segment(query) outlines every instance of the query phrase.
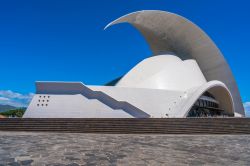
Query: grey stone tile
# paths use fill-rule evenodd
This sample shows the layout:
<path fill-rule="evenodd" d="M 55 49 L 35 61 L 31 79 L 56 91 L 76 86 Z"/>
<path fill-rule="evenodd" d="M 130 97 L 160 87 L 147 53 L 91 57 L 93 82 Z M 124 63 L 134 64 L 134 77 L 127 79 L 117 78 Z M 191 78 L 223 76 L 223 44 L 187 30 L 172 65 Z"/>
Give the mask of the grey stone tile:
<path fill-rule="evenodd" d="M 250 135 L 135 135 L 131 134 L 127 135 L 107 134 L 86 134 L 80 133 L 76 134 L 68 133 L 42 133 L 20 132 L 0 132 L 0 165 L 32 165 L 36 166 L 55 165 L 61 166 L 72 165 L 158 165 L 243 165 L 250 165 Z"/>

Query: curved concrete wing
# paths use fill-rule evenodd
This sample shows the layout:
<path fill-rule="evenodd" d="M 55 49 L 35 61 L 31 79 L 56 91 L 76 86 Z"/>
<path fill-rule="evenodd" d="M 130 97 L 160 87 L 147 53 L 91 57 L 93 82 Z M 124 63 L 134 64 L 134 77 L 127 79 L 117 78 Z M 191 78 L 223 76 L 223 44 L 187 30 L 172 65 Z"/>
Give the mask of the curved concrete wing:
<path fill-rule="evenodd" d="M 106 28 L 112 25 L 125 22 L 132 24 L 135 28 L 139 30 L 149 44 L 154 56 L 162 54 L 170 53 L 179 56 L 182 60 L 191 59 L 195 59 L 197 62 L 207 81 L 218 80 L 226 84 L 230 91 L 233 97 L 234 105 L 235 112 L 245 115 L 244 110 L 239 91 L 232 73 L 226 61 L 218 48 L 208 36 L 205 32 L 204 32 L 197 26 L 188 20 L 180 16 L 175 14 L 162 11 L 150 10 L 146 10 L 132 13 L 124 16 L 112 22 L 105 27 Z"/>

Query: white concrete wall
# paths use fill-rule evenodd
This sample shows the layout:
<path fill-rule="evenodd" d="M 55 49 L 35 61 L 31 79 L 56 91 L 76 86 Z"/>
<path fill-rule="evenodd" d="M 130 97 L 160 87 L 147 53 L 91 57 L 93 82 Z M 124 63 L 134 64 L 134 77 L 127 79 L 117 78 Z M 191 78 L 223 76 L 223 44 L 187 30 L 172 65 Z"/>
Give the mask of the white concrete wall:
<path fill-rule="evenodd" d="M 182 115 L 176 115 L 176 111 L 178 112 L 175 107 L 182 102 L 185 102 L 187 96 L 186 92 L 182 91 L 177 91 L 161 90 L 155 89 L 133 88 L 124 87 L 102 86 L 87 86 L 91 89 L 97 91 L 101 91 L 105 93 L 119 101 L 126 101 L 131 104 L 145 112 L 155 118 L 160 118 L 173 117 L 173 114 L 175 117 L 179 117 Z"/>
<path fill-rule="evenodd" d="M 32 100 L 24 115 L 24 118 L 123 118 L 146 117 L 160 118 L 177 117 L 186 117 L 187 114 L 192 106 L 201 95 L 206 91 L 210 91 L 222 105 L 222 108 L 233 114 L 233 103 L 230 93 L 224 84 L 218 81 L 211 81 L 197 88 L 193 88 L 186 91 L 177 91 L 153 89 L 122 87 L 106 86 L 89 86 L 87 87 L 81 83 L 39 83 L 38 87 L 40 94 L 35 95 Z M 72 93 L 71 89 L 75 89 L 74 94 L 69 94 Z M 134 107 L 128 107 L 128 103 Z M 52 87 L 57 87 L 56 90 Z M 108 97 L 108 100 L 104 99 Z M 101 94 L 101 99 L 99 94 Z M 116 109 L 121 108 L 123 109 Z"/>
<path fill-rule="evenodd" d="M 115 110 L 111 108 L 97 100 L 93 99 L 89 99 L 80 94 L 76 95 L 67 95 L 59 94 L 61 95 L 45 94 L 36 94 L 33 98 L 28 108 L 24 115 L 24 118 L 131 118 L 133 117 L 122 110 Z"/>

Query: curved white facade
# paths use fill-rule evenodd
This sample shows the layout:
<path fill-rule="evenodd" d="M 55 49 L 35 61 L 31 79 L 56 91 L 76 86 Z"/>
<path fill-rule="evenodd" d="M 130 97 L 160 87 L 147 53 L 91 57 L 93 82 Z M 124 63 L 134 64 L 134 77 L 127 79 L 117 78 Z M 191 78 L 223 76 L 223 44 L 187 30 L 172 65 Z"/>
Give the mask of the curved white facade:
<path fill-rule="evenodd" d="M 152 49 L 154 56 L 145 59 L 138 64 L 133 68 L 118 81 L 115 86 L 87 86 L 79 82 L 36 82 L 37 92 L 24 115 L 25 118 L 151 118 L 192 117 L 229 116 L 234 116 L 236 111 L 238 116 L 244 116 L 244 112 L 236 83 L 226 62 L 218 49 L 205 33 L 192 23 L 184 18 L 174 14 L 160 11 L 140 11 L 124 16 L 108 25 L 109 26 L 117 23 L 128 22 L 135 26 L 144 36 Z"/>
<path fill-rule="evenodd" d="M 177 91 L 185 91 L 192 88 L 198 87 L 207 82 L 201 71 L 198 65 L 195 60 L 186 60 L 182 61 L 179 57 L 172 55 L 161 55 L 148 58 L 144 60 L 137 65 L 126 74 L 115 86 L 122 87 L 131 87 L 155 89 L 161 89 Z"/>
<path fill-rule="evenodd" d="M 129 23 L 139 30 L 149 44 L 154 56 L 170 52 L 174 54 L 184 60 L 187 59 L 194 59 L 198 64 L 201 70 L 207 81 L 218 80 L 224 83 L 228 88 L 232 94 L 234 102 L 235 111 L 241 115 L 245 115 L 244 109 L 238 88 L 236 82 L 230 69 L 226 61 L 220 51 L 208 35 L 197 26 L 185 18 L 175 14 L 163 11 L 153 10 L 145 10 L 128 14 L 112 22 L 106 26 L 106 28 L 112 25 L 120 23 Z"/>

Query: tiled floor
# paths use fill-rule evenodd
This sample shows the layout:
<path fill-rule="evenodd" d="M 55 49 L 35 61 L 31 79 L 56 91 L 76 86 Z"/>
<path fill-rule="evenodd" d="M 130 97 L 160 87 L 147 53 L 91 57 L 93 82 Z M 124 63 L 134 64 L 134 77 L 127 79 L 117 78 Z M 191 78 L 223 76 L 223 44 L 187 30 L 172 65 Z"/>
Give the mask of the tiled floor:
<path fill-rule="evenodd" d="M 42 133 L 14 132 L 0 132 L 0 165 L 86 165 L 205 165 L 250 165 L 250 135 L 128 135 L 98 134 Z"/>

